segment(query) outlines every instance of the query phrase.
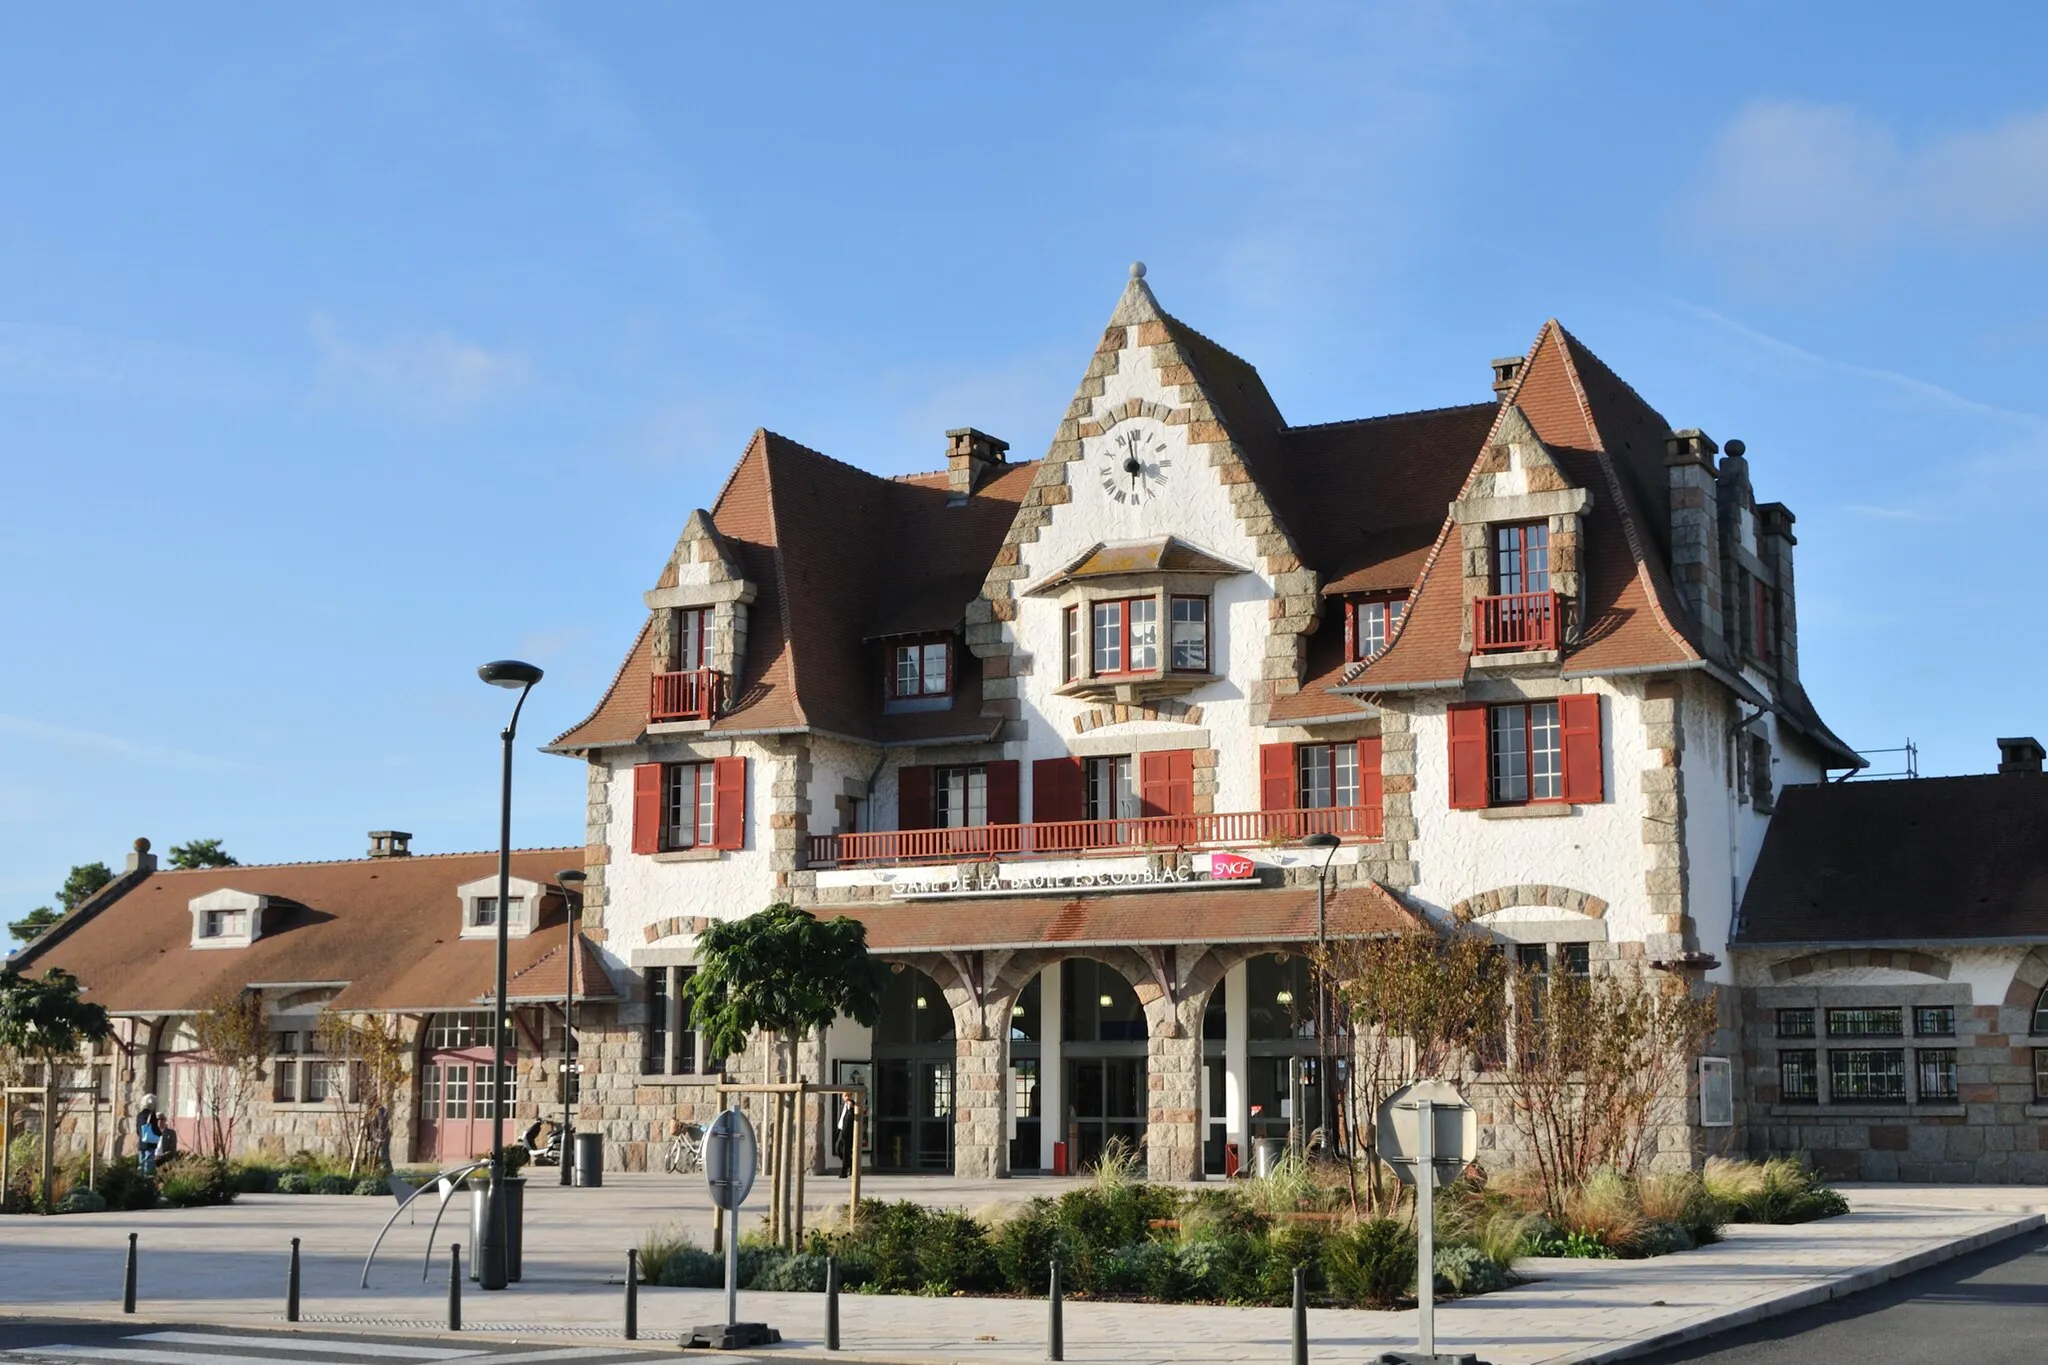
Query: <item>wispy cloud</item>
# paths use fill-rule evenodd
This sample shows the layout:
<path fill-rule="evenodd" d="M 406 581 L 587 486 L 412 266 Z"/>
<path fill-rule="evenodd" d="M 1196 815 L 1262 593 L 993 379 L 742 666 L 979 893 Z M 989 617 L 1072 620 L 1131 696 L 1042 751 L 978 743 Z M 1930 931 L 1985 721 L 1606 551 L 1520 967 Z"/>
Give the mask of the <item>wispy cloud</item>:
<path fill-rule="evenodd" d="M 433 421 L 457 418 L 525 389 L 532 381 L 532 367 L 526 357 L 514 351 L 495 351 L 445 332 L 398 336 L 372 343 L 353 341 L 326 315 L 314 315 L 309 328 L 319 355 L 321 392 L 331 397 L 366 401 Z"/>
<path fill-rule="evenodd" d="M 34 391 L 60 390 L 125 396 L 157 396 L 207 400 L 248 398 L 269 388 L 268 382 L 236 358 L 200 348 L 169 344 L 72 327 L 0 321 L 0 387 Z"/>
<path fill-rule="evenodd" d="M 1659 302 L 1690 314 L 1777 356 L 1878 384 L 1938 406 L 2039 429 L 2048 427 L 2048 417 L 1987 404 L 1907 374 L 1823 355 L 1760 331 L 1708 307 L 1668 296 L 1659 296 Z"/>
<path fill-rule="evenodd" d="M 1956 244 L 2048 234 L 2048 109 L 2020 113 L 1986 127 L 1955 132 L 1904 147 L 1892 130 L 1852 108 L 1782 100 L 1754 102 L 1744 107 L 1716 141 L 1677 211 L 1684 234 L 1746 273 L 1778 280 L 1837 271 L 1877 256 L 1908 237 Z"/>
<path fill-rule="evenodd" d="M 1851 504 L 1845 509 L 1852 514 L 1871 519 L 1904 522 L 1938 522 L 1946 519 L 1921 509 L 1889 507 L 1865 504 Z"/>
<path fill-rule="evenodd" d="M 72 751 L 119 759 L 138 764 L 185 771 L 222 774 L 253 774 L 265 771 L 261 767 L 239 760 L 189 751 L 119 736 L 67 727 L 29 717 L 0 713 L 0 733 Z"/>

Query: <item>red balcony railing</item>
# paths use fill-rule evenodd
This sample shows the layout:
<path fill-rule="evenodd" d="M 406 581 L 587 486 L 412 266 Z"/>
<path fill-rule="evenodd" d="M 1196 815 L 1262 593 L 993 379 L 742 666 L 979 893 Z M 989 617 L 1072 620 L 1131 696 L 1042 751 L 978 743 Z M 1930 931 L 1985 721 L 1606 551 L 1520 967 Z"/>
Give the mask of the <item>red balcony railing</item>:
<path fill-rule="evenodd" d="M 1376 805 L 1317 809 L 1028 823 L 811 836 L 809 861 L 812 866 L 906 863 L 996 857 L 1042 857 L 1161 848 L 1253 846 L 1297 841 L 1310 833 L 1329 832 L 1348 839 L 1370 841 L 1382 837 L 1382 809 Z"/>
<path fill-rule="evenodd" d="M 1473 639 L 1475 652 L 1552 650 L 1558 647 L 1561 608 L 1559 595 L 1553 592 L 1538 592 L 1477 598 L 1474 603 Z"/>
<path fill-rule="evenodd" d="M 693 720 L 710 720 L 717 715 L 723 700 L 724 676 L 719 670 L 704 668 L 675 672 L 658 673 L 652 676 L 648 716 L 650 722 Z"/>

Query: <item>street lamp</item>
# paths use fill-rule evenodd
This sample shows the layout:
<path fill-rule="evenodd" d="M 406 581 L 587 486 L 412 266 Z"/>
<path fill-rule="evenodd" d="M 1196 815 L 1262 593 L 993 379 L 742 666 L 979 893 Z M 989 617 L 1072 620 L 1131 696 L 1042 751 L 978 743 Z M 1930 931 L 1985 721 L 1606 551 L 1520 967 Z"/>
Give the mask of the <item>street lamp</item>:
<path fill-rule="evenodd" d="M 1316 1030 L 1318 1069 L 1317 1076 L 1318 1112 L 1327 1145 L 1334 1146 L 1334 1135 L 1330 1131 L 1332 1087 L 1327 1036 L 1330 1022 L 1327 992 L 1327 962 L 1319 961 L 1317 967 L 1317 1015 Z M 1327 850 L 1323 866 L 1318 869 L 1317 938 L 1319 953 L 1325 953 L 1327 946 L 1326 901 L 1327 874 L 1341 841 L 1337 834 L 1327 831 L 1309 833 L 1302 841 L 1307 848 Z"/>
<path fill-rule="evenodd" d="M 520 691 L 511 718 L 500 735 L 503 746 L 499 867 L 496 909 L 496 945 L 492 1091 L 493 1133 L 491 1179 L 482 1243 L 476 1254 L 479 1287 L 486 1290 L 503 1290 L 508 1282 L 507 1174 L 504 1157 L 505 1108 L 509 1089 L 505 1082 L 506 1059 L 511 805 L 513 749 L 519 715 L 530 690 L 544 675 L 539 667 L 519 661 L 499 660 L 481 666 L 477 673 L 486 684 Z"/>
<path fill-rule="evenodd" d="M 563 890 L 567 923 L 562 1076 L 564 1114 L 558 1155 L 559 1183 L 563 1186 L 573 1185 L 570 1147 L 573 1112 L 571 1085 L 580 1075 L 580 1063 L 571 1060 L 575 1050 L 573 1028 L 575 991 L 576 943 L 575 923 L 586 873 L 580 869 L 563 869 L 555 875 Z"/>

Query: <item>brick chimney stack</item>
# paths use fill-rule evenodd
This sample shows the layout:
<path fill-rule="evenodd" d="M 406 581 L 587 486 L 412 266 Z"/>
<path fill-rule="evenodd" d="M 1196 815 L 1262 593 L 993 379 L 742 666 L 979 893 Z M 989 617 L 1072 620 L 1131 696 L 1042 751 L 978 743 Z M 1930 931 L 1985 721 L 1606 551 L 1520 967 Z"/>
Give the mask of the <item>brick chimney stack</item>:
<path fill-rule="evenodd" d="M 373 859 L 410 857 L 409 841 L 413 837 L 411 833 L 392 830 L 369 832 L 370 844 L 368 856 Z"/>
<path fill-rule="evenodd" d="M 1783 503 L 1765 503 L 1757 506 L 1757 532 L 1759 557 L 1774 573 L 1776 578 L 1774 636 L 1772 643 L 1779 676 L 1785 682 L 1795 682 L 1798 677 L 1794 551 L 1797 541 L 1792 529 L 1797 518 Z"/>
<path fill-rule="evenodd" d="M 1715 458 L 1720 447 L 1699 429 L 1684 429 L 1666 437 L 1673 580 L 1703 639 L 1717 641 L 1724 637 L 1720 516 Z"/>
<path fill-rule="evenodd" d="M 1495 359 L 1490 363 L 1493 374 L 1491 387 L 1496 397 L 1505 397 L 1517 380 L 1525 361 L 1523 356 L 1509 356 Z"/>
<path fill-rule="evenodd" d="M 1004 466 L 1008 443 L 971 427 L 948 431 L 948 470 L 950 478 L 950 500 L 955 505 L 963 503 L 984 483 L 993 471 Z"/>
<path fill-rule="evenodd" d="M 2002 774 L 2025 774 L 2040 775 L 2043 771 L 2044 758 L 2048 756 L 2041 743 L 2034 737 L 1999 738 L 2000 760 L 1997 771 Z"/>

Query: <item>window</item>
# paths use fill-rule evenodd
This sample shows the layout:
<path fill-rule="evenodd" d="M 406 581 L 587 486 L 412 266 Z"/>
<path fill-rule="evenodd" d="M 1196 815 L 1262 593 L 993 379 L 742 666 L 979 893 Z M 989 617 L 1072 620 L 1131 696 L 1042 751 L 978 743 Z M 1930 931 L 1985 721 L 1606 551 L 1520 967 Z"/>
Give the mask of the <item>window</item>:
<path fill-rule="evenodd" d="M 930 828 L 961 828 L 983 826 L 988 823 L 987 791 L 987 770 L 985 766 L 941 767 L 935 770 L 933 784 L 934 806 Z"/>
<path fill-rule="evenodd" d="M 1358 758 L 1357 743 L 1305 744 L 1297 746 L 1296 753 L 1298 775 L 1297 802 L 1299 809 L 1351 808 L 1360 805 Z"/>
<path fill-rule="evenodd" d="M 1772 589 L 1761 578 L 1752 578 L 1752 652 L 1759 662 L 1770 663 L 1773 657 Z"/>
<path fill-rule="evenodd" d="M 1405 610 L 1405 597 L 1373 600 L 1355 599 L 1350 605 L 1349 637 L 1351 642 L 1351 659 L 1368 660 L 1385 648 Z"/>
<path fill-rule="evenodd" d="M 1813 1008 L 1781 1008 L 1776 1011 L 1776 1035 L 1781 1038 L 1803 1039 L 1815 1037 L 1815 1012 Z"/>
<path fill-rule="evenodd" d="M 1562 974 L 1583 979 L 1590 976 L 1590 946 L 1584 942 L 1568 942 L 1555 945 L 1556 968 Z"/>
<path fill-rule="evenodd" d="M 1062 610 L 1062 680 L 1069 683 L 1080 677 L 1083 664 L 1083 639 L 1081 627 L 1081 609 L 1077 606 L 1068 606 Z"/>
<path fill-rule="evenodd" d="M 273 1103 L 294 1103 L 298 1100 L 299 1052 L 299 1033 L 295 1031 L 280 1031 L 272 1034 L 273 1072 Z"/>
<path fill-rule="evenodd" d="M 1176 596 L 1170 599 L 1171 625 L 1170 648 L 1170 664 L 1173 671 L 1206 672 L 1209 667 L 1209 619 L 1210 599 L 1199 596 Z"/>
<path fill-rule="evenodd" d="M 904 698 L 947 696 L 952 691 L 951 652 L 948 642 L 936 641 L 895 646 L 891 685 L 893 697 Z"/>
<path fill-rule="evenodd" d="M 1778 1054 L 1780 1089 L 1780 1099 L 1785 1102 L 1816 1103 L 1819 1098 L 1817 1057 L 1813 1049 L 1781 1050 Z"/>
<path fill-rule="evenodd" d="M 1139 814 L 1137 793 L 1133 785 L 1133 764 L 1130 755 L 1085 758 L 1083 769 L 1084 819 L 1093 821 L 1135 817 Z"/>
<path fill-rule="evenodd" d="M 711 643 L 712 613 L 710 608 L 686 608 L 678 610 L 676 620 L 677 668 L 682 671 L 693 671 L 712 667 Z"/>
<path fill-rule="evenodd" d="M 210 910 L 203 913 L 202 937 L 215 938 L 245 937 L 248 932 L 248 912 L 243 910 Z"/>
<path fill-rule="evenodd" d="M 1493 527 L 1492 561 L 1494 594 L 1502 596 L 1550 592 L 1547 522 Z"/>
<path fill-rule="evenodd" d="M 686 850 L 713 843 L 715 820 L 715 795 L 712 765 L 704 763 L 666 765 L 662 821 L 664 850 Z"/>
<path fill-rule="evenodd" d="M 1914 1009 L 1915 1033 L 1921 1037 L 1955 1037 L 1955 1010 L 1953 1006 L 1921 1006 Z"/>
<path fill-rule="evenodd" d="M 2048 1036 L 2048 988 L 2044 988 L 2034 1008 L 2030 1029 L 2031 1033 L 2037 1036 Z"/>
<path fill-rule="evenodd" d="M 492 928 L 498 924 L 498 902 L 495 896 L 477 898 L 473 901 L 472 928 Z M 526 928 L 525 897 L 508 897 L 509 917 L 508 929 L 517 931 Z"/>
<path fill-rule="evenodd" d="M 646 970 L 648 1010 L 643 1043 L 642 1074 L 691 1075 L 719 1071 L 717 1064 L 706 1065 L 706 1059 L 699 1056 L 699 1034 L 695 1031 L 682 990 L 683 983 L 696 971 L 694 967 L 651 967 Z"/>
<path fill-rule="evenodd" d="M 494 1014 L 489 1009 L 475 1011 L 444 1012 L 434 1015 L 429 1031 L 428 1047 L 430 1051 L 452 1051 L 492 1047 Z"/>
<path fill-rule="evenodd" d="M 1093 672 L 1098 675 L 1153 671 L 1158 668 L 1157 598 L 1135 598 L 1091 604 Z"/>
<path fill-rule="evenodd" d="M 1847 1049 L 1830 1051 L 1830 1098 L 1837 1102 L 1876 1101 L 1901 1101 L 1905 1099 L 1905 1073 L 1904 1052 L 1900 1049 Z"/>
<path fill-rule="evenodd" d="M 1772 751 L 1769 739 L 1762 734 L 1751 734 L 1748 738 L 1749 757 L 1748 770 L 1750 801 L 1758 812 L 1769 813 L 1774 807 L 1774 785 Z"/>
<path fill-rule="evenodd" d="M 1523 804 L 1532 801 L 1557 800 L 1563 798 L 1563 753 L 1558 704 L 1554 701 L 1494 706 L 1489 713 L 1490 804 L 1498 805 Z"/>
<path fill-rule="evenodd" d="M 340 1063 L 325 1061 L 307 1061 L 305 1065 L 305 1102 L 310 1103 L 322 1103 L 331 1099 L 340 1100 L 344 1098 L 343 1074 Z"/>
<path fill-rule="evenodd" d="M 1831 1009 L 1826 1011 L 1827 1031 L 1830 1038 L 1898 1037 L 1903 1035 L 1902 1008 L 1894 1007 L 1866 1007 Z"/>
<path fill-rule="evenodd" d="M 1958 1099 L 1957 1074 L 1957 1054 L 1954 1048 L 1925 1048 L 1917 1050 L 1917 1098 L 1922 1101 L 1952 1101 Z"/>
<path fill-rule="evenodd" d="M 2048 1048 L 2036 1048 L 2034 1052 L 2035 1096 L 2038 1101 L 2048 1101 Z"/>

